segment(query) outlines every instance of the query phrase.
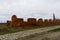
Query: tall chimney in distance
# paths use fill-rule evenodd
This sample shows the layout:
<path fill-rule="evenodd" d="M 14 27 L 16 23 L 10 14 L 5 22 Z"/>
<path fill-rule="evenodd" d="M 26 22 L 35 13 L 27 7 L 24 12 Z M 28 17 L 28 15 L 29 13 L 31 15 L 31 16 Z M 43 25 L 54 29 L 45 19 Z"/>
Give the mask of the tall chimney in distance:
<path fill-rule="evenodd" d="M 55 18 L 55 14 L 53 12 L 53 21 L 57 20 Z"/>

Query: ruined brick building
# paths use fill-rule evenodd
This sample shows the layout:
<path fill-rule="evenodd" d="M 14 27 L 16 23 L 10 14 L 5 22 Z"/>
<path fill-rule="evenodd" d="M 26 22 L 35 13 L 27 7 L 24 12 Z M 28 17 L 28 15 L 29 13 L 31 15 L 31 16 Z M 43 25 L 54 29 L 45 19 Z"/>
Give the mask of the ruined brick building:
<path fill-rule="evenodd" d="M 42 18 L 41 18 L 37 20 L 35 19 L 37 18 L 28 18 L 26 23 L 26 20 L 25 22 L 23 18 L 17 18 L 16 14 L 15 16 L 14 14 L 11 18 L 11 21 L 7 21 L 7 26 L 11 25 L 13 27 L 18 27 L 31 26 L 38 26 L 49 25 L 53 25 L 60 24 L 60 20 L 56 20 L 55 17 L 54 13 L 53 16 L 53 20 L 51 19 L 47 20 L 49 19 L 44 19 L 44 22 Z"/>

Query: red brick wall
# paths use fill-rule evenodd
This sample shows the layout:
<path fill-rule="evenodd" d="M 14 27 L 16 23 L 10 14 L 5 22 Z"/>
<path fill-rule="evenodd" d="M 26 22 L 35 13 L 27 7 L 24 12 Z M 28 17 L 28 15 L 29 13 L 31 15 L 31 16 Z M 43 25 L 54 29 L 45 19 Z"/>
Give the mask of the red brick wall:
<path fill-rule="evenodd" d="M 39 18 L 41 19 L 38 19 L 37 24 L 38 25 L 42 26 L 43 24 L 43 19 Z"/>
<path fill-rule="evenodd" d="M 36 25 L 36 21 L 37 22 L 35 18 L 28 18 L 27 21 L 28 24 L 32 26 Z"/>
<path fill-rule="evenodd" d="M 21 27 L 22 25 L 23 27 L 23 22 L 24 22 L 23 18 L 17 18 L 17 26 Z"/>
<path fill-rule="evenodd" d="M 24 21 L 23 24 L 23 26 L 27 27 L 28 26 L 29 26 L 28 22 Z"/>
<path fill-rule="evenodd" d="M 44 25 L 48 25 L 48 19 L 44 19 Z"/>
<path fill-rule="evenodd" d="M 49 23 L 47 24 L 52 25 L 53 25 L 53 20 L 51 19 L 49 19 Z"/>
<path fill-rule="evenodd" d="M 11 19 L 12 19 L 11 22 L 11 25 L 14 27 L 19 27 L 30 26 L 34 26 L 38 25 L 36 26 L 40 25 L 38 26 L 47 25 L 51 25 L 60 24 L 60 20 L 53 20 L 51 19 L 47 20 L 49 19 L 44 19 L 44 22 L 42 18 L 41 20 L 41 18 L 37 20 L 34 18 L 28 18 L 26 23 L 26 20 L 25 22 L 23 18 L 17 18 L 16 14 L 15 16 L 14 14 Z M 7 24 L 8 26 L 10 22 L 8 21 L 7 20 Z"/>
<path fill-rule="evenodd" d="M 15 15 L 13 15 L 11 19 L 12 19 L 12 23 L 11 23 L 13 27 L 16 27 L 17 16 Z"/>
<path fill-rule="evenodd" d="M 59 24 L 60 24 L 60 20 L 57 20 L 53 21 L 53 23 L 54 25 Z"/>

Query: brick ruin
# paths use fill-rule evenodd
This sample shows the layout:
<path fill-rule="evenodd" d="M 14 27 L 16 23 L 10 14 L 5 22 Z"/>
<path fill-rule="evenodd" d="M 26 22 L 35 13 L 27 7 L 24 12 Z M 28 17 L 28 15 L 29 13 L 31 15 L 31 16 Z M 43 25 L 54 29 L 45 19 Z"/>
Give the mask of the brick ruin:
<path fill-rule="evenodd" d="M 25 22 L 23 18 L 17 18 L 16 14 L 15 16 L 14 14 L 11 19 L 11 21 L 7 21 L 7 26 L 11 25 L 13 27 L 19 27 L 32 26 L 37 26 L 50 25 L 55 25 L 60 24 L 60 20 L 57 19 L 57 20 L 48 19 L 50 20 L 47 19 L 44 19 L 44 22 L 42 18 L 41 18 L 37 20 L 35 19 L 37 18 L 28 18 L 26 23 L 26 20 Z"/>

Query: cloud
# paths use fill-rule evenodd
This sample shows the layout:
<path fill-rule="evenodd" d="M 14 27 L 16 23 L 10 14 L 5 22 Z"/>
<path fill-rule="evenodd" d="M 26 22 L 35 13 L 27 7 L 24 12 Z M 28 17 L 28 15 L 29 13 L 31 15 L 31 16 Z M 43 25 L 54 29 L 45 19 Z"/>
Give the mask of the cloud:
<path fill-rule="evenodd" d="M 60 10 L 59 12 L 60 8 L 60 0 L 0 0 L 0 18 L 1 16 L 2 20 L 7 20 L 12 18 L 10 17 L 14 14 L 18 16 L 16 17 L 19 17 L 24 18 L 24 19 L 29 17 L 42 18 L 49 18 L 47 19 L 52 18 L 53 11 L 56 15 L 56 17 L 60 18 L 59 16 L 60 14 Z M 6 19 L 4 19 L 4 18 L 5 18 Z"/>

